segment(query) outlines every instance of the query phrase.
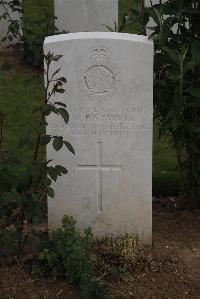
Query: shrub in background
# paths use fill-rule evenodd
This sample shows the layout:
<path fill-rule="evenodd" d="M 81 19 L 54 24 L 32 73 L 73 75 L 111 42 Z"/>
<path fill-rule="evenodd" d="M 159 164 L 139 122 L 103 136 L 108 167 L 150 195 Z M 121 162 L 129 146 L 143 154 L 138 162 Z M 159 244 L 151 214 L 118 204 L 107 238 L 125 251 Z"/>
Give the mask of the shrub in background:
<path fill-rule="evenodd" d="M 42 68 L 43 64 L 43 46 L 44 38 L 51 35 L 55 34 L 56 28 L 54 25 L 54 13 L 53 9 L 52 0 L 23 0 L 23 35 L 24 33 L 23 42 L 23 57 L 28 63 L 37 67 Z"/>
<path fill-rule="evenodd" d="M 181 181 L 182 189 L 184 196 L 184 200 L 192 206 L 200 203 L 200 107 L 199 103 L 200 97 L 200 60 L 199 56 L 200 50 L 200 4 L 197 0 L 192 1 L 182 0 L 170 0 L 165 3 L 161 3 L 148 8 L 144 6 L 144 1 L 140 0 L 135 0 L 133 6 L 126 19 L 134 25 L 138 34 L 146 34 L 146 29 L 151 30 L 152 33 L 150 37 L 154 40 L 155 47 L 154 80 L 154 108 L 155 118 L 159 119 L 160 129 L 160 135 L 168 135 L 176 154 Z M 150 18 L 155 22 L 155 26 L 148 28 L 148 22 Z"/>
<path fill-rule="evenodd" d="M 51 0 L 41 1 L 43 0 L 37 0 L 33 1 L 27 0 L 22 1 L 16 0 L 7 1 L 3 0 L 0 0 L 0 7 L 3 9 L 0 13 L 0 24 L 2 19 L 6 19 L 8 23 L 8 28 L 7 35 L 3 38 L 3 42 L 7 40 L 12 41 L 17 37 L 17 41 L 16 45 L 18 49 L 22 59 L 31 65 L 39 68 L 43 68 L 43 42 L 45 37 L 54 34 L 56 30 L 54 23 L 53 7 L 51 4 Z"/>

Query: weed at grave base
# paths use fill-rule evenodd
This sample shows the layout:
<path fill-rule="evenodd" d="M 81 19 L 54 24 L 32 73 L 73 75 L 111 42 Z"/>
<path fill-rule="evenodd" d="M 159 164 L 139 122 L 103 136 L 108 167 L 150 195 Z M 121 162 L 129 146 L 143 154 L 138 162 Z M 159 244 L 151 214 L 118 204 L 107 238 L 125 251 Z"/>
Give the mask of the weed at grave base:
<path fill-rule="evenodd" d="M 106 237 L 100 240 L 95 240 L 92 247 L 92 251 L 96 257 L 96 262 L 93 269 L 97 276 L 104 278 L 120 278 L 121 276 L 130 272 L 135 268 L 138 262 L 141 257 L 144 248 L 142 242 L 138 239 L 137 235 L 130 234 L 126 233 L 125 235 L 120 236 L 116 236 Z"/>

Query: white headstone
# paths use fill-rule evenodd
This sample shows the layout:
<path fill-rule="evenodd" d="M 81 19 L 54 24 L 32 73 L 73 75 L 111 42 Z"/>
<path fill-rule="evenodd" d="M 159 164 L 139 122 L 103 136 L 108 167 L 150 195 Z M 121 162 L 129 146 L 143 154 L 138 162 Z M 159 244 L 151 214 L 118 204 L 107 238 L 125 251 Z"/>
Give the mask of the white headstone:
<path fill-rule="evenodd" d="M 108 25 L 114 28 L 115 22 L 118 22 L 118 0 L 54 0 L 54 6 L 56 19 L 55 24 L 59 31 L 62 32 L 63 30 L 71 32 L 94 31 L 109 31 L 104 24 Z"/>
<path fill-rule="evenodd" d="M 63 165 L 69 170 L 69 174 L 59 179 L 54 186 L 55 190 L 55 199 L 49 199 L 48 203 L 49 215 L 49 229 L 55 228 L 60 225 L 61 218 L 65 214 L 74 216 L 78 223 L 79 228 L 91 227 L 95 235 L 99 237 L 112 234 L 136 233 L 146 243 L 151 243 L 152 227 L 152 129 L 153 103 L 153 43 L 146 37 L 123 33 L 74 33 L 49 37 L 45 39 L 44 51 L 63 55 L 60 61 L 53 63 L 51 70 L 52 74 L 57 68 L 63 68 L 60 75 L 67 78 L 66 92 L 57 98 L 67 105 L 70 116 L 70 120 L 67 126 L 57 115 L 52 114 L 48 119 L 47 134 L 56 135 L 62 135 L 74 146 L 76 155 L 74 156 L 63 149 L 57 153 L 50 144 L 47 148 L 47 158 L 53 160 L 55 164 Z"/>

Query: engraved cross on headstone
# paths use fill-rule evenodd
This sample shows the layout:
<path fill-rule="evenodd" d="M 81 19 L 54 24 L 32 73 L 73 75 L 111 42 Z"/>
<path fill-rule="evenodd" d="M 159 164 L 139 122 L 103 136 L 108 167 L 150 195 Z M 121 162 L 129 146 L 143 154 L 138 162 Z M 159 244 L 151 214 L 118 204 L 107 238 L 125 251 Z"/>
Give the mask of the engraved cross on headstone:
<path fill-rule="evenodd" d="M 121 172 L 122 168 L 122 165 L 108 165 L 102 164 L 102 144 L 103 143 L 99 142 L 97 144 L 97 162 L 96 164 L 84 165 L 78 164 L 78 169 L 83 170 L 97 170 L 97 206 L 98 212 L 102 212 L 103 210 L 103 196 L 102 192 L 103 176 L 103 171 L 109 170 L 111 171 L 120 170 Z"/>

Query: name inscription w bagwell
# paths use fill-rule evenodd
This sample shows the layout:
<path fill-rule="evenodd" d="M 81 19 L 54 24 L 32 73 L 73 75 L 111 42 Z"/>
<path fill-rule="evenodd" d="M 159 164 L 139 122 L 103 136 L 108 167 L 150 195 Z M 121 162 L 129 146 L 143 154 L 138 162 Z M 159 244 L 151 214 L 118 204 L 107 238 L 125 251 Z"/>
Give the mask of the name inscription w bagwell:
<path fill-rule="evenodd" d="M 146 243 L 151 243 L 151 215 L 152 127 L 153 45 L 146 37 L 115 33 L 77 33 L 46 38 L 44 50 L 63 55 L 61 61 L 53 66 L 52 74 L 57 68 L 62 67 L 62 75 L 67 78 L 66 93 L 61 95 L 60 99 L 67 105 L 70 117 L 68 125 L 61 121 L 58 116 L 49 116 L 47 130 L 49 134 L 63 135 L 74 145 L 76 152 L 75 157 L 68 156 L 64 150 L 58 153 L 54 152 L 51 147 L 47 147 L 47 157 L 53 159 L 57 163 L 64 165 L 69 169 L 69 174 L 55 184 L 55 200 L 49 199 L 49 227 L 53 228 L 59 225 L 63 214 L 73 215 L 77 220 L 78 226 L 82 229 L 90 225 L 95 235 L 100 237 L 111 234 L 136 233 Z"/>

